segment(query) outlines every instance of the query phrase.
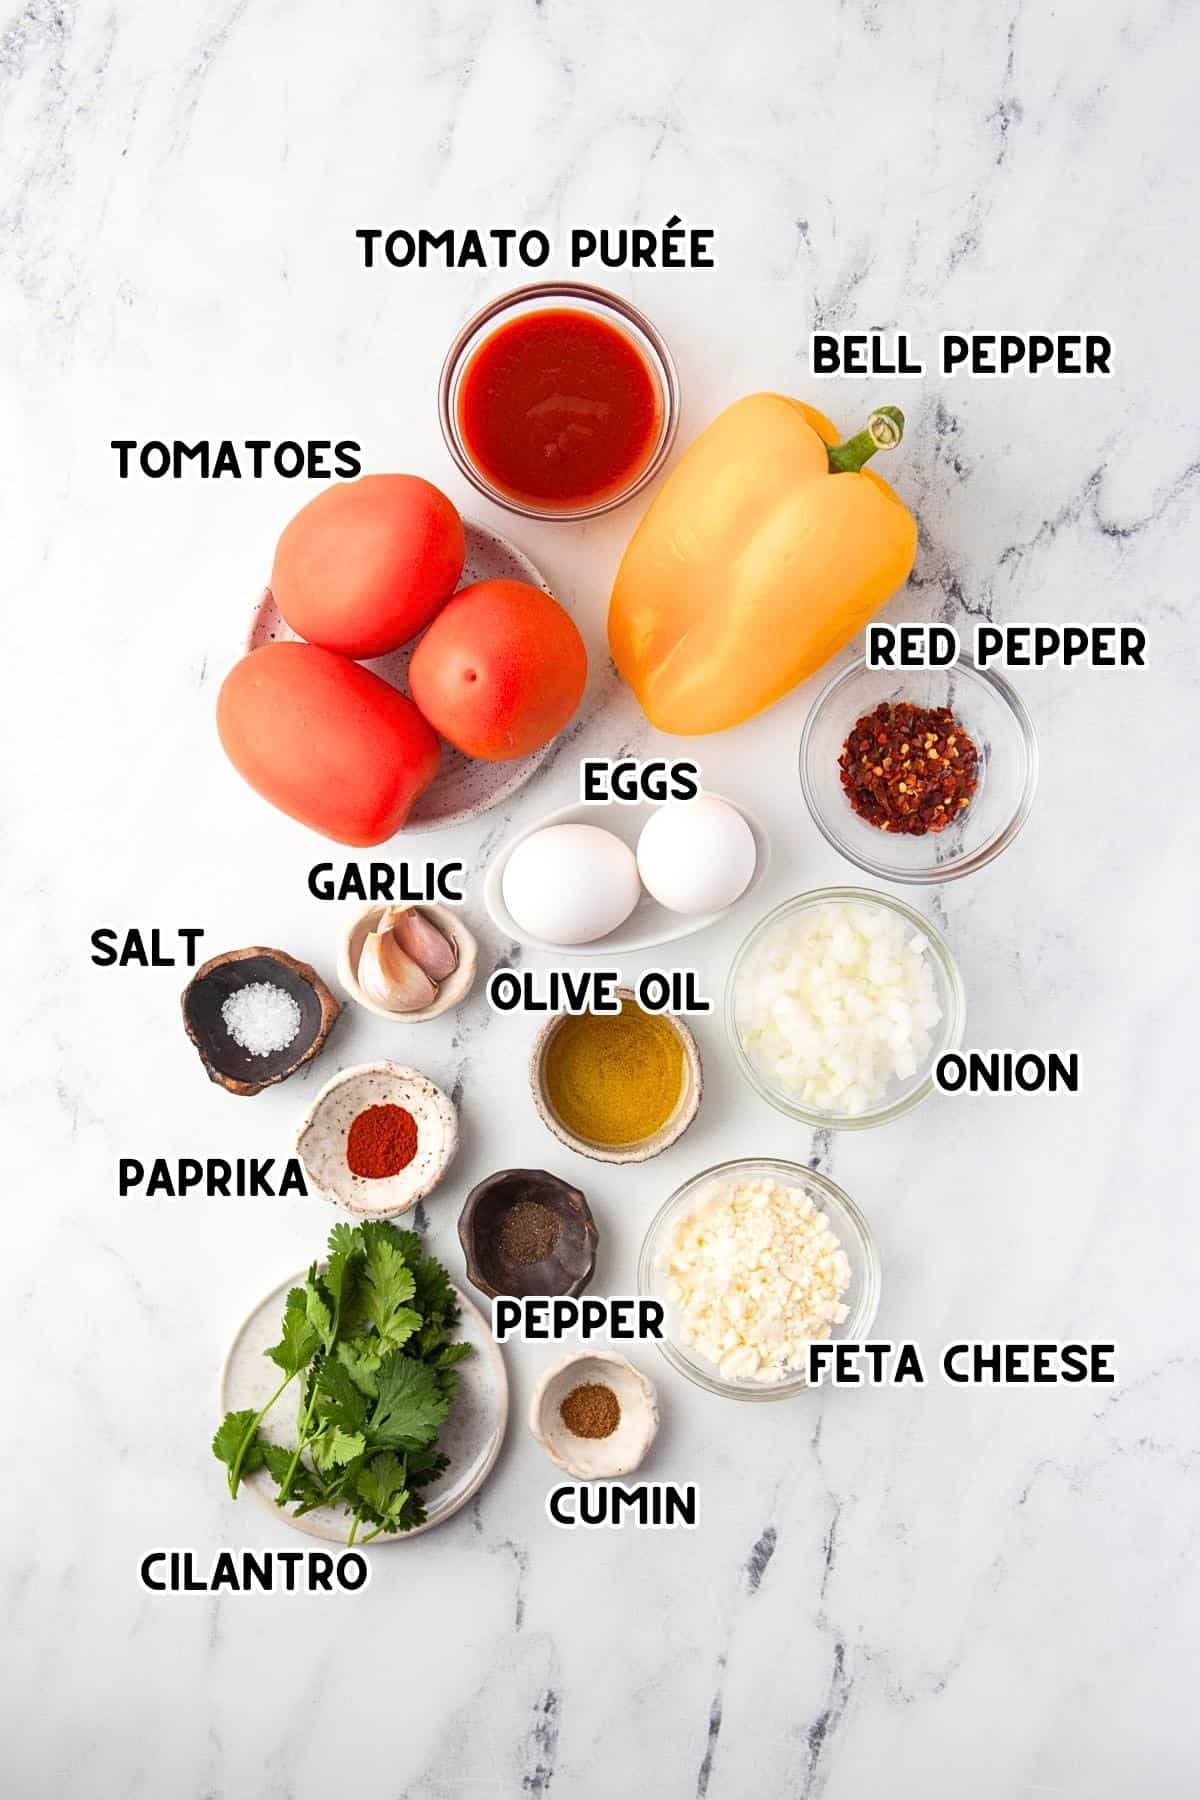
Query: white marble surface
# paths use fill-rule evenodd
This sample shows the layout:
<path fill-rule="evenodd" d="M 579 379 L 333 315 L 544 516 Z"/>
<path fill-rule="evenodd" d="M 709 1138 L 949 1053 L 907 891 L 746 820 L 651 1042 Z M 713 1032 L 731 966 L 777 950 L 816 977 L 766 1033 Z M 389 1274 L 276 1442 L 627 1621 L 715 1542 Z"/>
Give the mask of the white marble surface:
<path fill-rule="evenodd" d="M 1049 1796 L 1195 1794 L 1196 1506 L 1194 872 L 1196 411 L 1193 387 L 1196 14 L 1170 4 L 949 5 L 619 4 L 78 4 L 28 0 L 0 32 L 7 696 L 6 1362 L 10 1371 L 3 1514 L 7 1792 L 21 1796 L 571 1796 Z M 1079 1097 L 938 1101 L 884 1130 L 815 1143 L 740 1087 L 716 1022 L 699 1025 L 708 1083 L 701 1120 L 662 1161 L 618 1174 L 575 1161 L 544 1133 L 522 1088 L 529 1023 L 484 1008 L 406 1032 L 356 1013 L 309 1074 L 248 1103 L 208 1086 L 177 1021 L 182 972 L 93 969 L 87 939 L 98 924 L 203 925 L 206 949 L 277 942 L 333 973 L 339 911 L 304 890 L 319 844 L 243 790 L 216 749 L 212 707 L 282 523 L 306 493 L 288 482 L 116 481 L 112 437 L 357 437 L 370 467 L 421 470 L 482 519 L 505 522 L 458 481 L 437 434 L 434 379 L 450 332 L 505 274 L 363 272 L 353 230 L 389 226 L 661 223 L 673 212 L 720 229 L 718 271 L 613 277 L 668 334 L 685 386 L 683 442 L 726 401 L 763 386 L 814 397 L 803 348 L 812 325 L 904 327 L 930 351 L 941 328 L 1101 329 L 1117 344 L 1112 380 L 908 383 L 909 440 L 888 471 L 920 516 L 921 555 L 894 617 L 1145 620 L 1153 662 L 1146 674 L 1025 674 L 1044 749 L 1041 799 L 1022 841 L 986 873 L 928 897 L 965 970 L 972 1042 L 1079 1048 Z M 137 1583 L 144 1549 L 299 1542 L 226 1494 L 208 1448 L 220 1356 L 245 1309 L 321 1244 L 330 1216 L 320 1201 L 118 1201 L 117 1156 L 283 1154 L 307 1095 L 338 1066 L 396 1051 L 462 1095 L 464 1151 L 427 1213 L 430 1242 L 458 1270 L 457 1204 L 480 1174 L 528 1160 L 583 1180 L 604 1228 L 599 1288 L 628 1291 L 643 1225 L 667 1188 L 717 1158 L 750 1152 L 815 1156 L 867 1209 L 884 1257 L 881 1332 L 938 1347 L 952 1336 L 1117 1338 L 1123 1379 L 1116 1392 L 826 1392 L 783 1407 L 739 1408 L 691 1390 L 644 1348 L 664 1405 L 652 1476 L 700 1482 L 704 1522 L 696 1533 L 559 1532 L 542 1512 L 553 1472 L 520 1424 L 545 1349 L 511 1356 L 516 1428 L 478 1504 L 426 1539 L 379 1554 L 362 1597 L 150 1598 Z M 576 756 L 653 743 L 601 654 L 604 596 L 637 507 L 587 526 L 510 526 L 574 610 L 596 654 L 583 722 L 510 813 L 413 846 L 469 861 L 475 922 L 481 869 L 507 827 L 574 798 Z M 810 689 L 701 752 L 707 778 L 766 817 L 776 854 L 763 905 L 847 873 L 808 826 L 792 769 Z M 746 916 L 688 946 L 716 992 Z M 890 390 L 826 382 L 819 402 L 848 425 Z"/>

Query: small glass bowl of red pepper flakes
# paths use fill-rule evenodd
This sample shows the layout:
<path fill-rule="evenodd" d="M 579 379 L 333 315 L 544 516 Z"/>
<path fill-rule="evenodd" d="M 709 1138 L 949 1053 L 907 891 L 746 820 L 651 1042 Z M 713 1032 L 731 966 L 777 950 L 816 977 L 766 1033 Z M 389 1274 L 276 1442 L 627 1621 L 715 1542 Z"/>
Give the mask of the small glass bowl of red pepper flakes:
<path fill-rule="evenodd" d="M 950 669 L 870 670 L 861 656 L 835 675 L 818 696 L 805 725 L 800 748 L 800 782 L 812 818 L 827 841 L 860 870 L 883 879 L 922 885 L 951 880 L 987 865 L 1017 836 L 1032 806 L 1039 771 L 1036 733 L 1023 703 L 1008 682 L 963 656 Z"/>

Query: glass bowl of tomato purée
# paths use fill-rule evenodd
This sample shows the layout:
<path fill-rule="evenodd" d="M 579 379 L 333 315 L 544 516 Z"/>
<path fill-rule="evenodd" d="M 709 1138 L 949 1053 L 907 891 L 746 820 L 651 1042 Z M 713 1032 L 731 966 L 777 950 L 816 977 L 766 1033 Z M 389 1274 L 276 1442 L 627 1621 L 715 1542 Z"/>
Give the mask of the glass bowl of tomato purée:
<path fill-rule="evenodd" d="M 623 298 L 587 284 L 565 282 L 532 284 L 502 296 L 473 316 L 452 343 L 442 370 L 439 403 L 443 434 L 457 466 L 476 488 L 503 507 L 530 517 L 578 519 L 606 512 L 642 489 L 660 469 L 675 437 L 679 410 L 678 378 L 670 352 L 652 322 Z"/>

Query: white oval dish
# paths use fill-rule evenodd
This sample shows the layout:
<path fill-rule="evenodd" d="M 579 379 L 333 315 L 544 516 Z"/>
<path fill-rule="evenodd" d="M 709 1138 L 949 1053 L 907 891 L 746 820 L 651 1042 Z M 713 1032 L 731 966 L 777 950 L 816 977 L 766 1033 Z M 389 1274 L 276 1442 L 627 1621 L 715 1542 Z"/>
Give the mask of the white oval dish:
<path fill-rule="evenodd" d="M 592 825 L 613 833 L 635 851 L 642 826 L 658 806 L 651 802 L 590 804 L 579 803 L 559 809 L 514 835 L 492 859 L 484 884 L 484 900 L 493 922 L 508 938 L 533 948 L 569 955 L 587 955 L 599 952 L 632 953 L 675 941 L 708 928 L 742 902 L 760 884 L 769 862 L 769 842 L 764 828 L 745 807 L 728 800 L 749 824 L 758 851 L 754 873 L 747 888 L 729 907 L 707 914 L 684 914 L 668 910 L 643 890 L 637 905 L 622 925 L 604 937 L 577 945 L 555 944 L 525 933 L 512 915 L 503 899 L 503 878 L 508 859 L 517 845 L 541 830 L 566 823 Z"/>
<path fill-rule="evenodd" d="M 513 761 L 490 762 L 471 759 L 442 739 L 442 763 L 436 780 L 414 803 L 403 831 L 409 833 L 447 828 L 468 821 L 508 798 L 528 781 L 549 752 L 554 740 L 529 756 Z M 505 579 L 523 581 L 549 594 L 551 590 L 533 563 L 507 539 L 483 525 L 464 518 L 467 552 L 459 588 L 483 580 Z M 265 588 L 254 612 L 245 647 L 249 652 L 267 643 L 301 641 L 284 620 L 269 588 Z M 394 687 L 407 694 L 407 670 L 417 639 L 389 654 L 363 663 Z"/>
<path fill-rule="evenodd" d="M 450 1458 L 450 1467 L 424 1490 L 428 1518 L 408 1532 L 382 1533 L 371 1543 L 400 1543 L 416 1537 L 448 1519 L 472 1498 L 492 1470 L 505 1435 L 509 1406 L 507 1372 L 485 1316 L 459 1287 L 453 1288 L 461 1309 L 458 1334 L 474 1351 L 458 1365 L 459 1382 L 453 1405 L 438 1438 L 438 1449 Z M 220 1380 L 221 1413 L 246 1408 L 258 1411 L 278 1385 L 278 1371 L 264 1353 L 278 1338 L 280 1321 L 289 1289 L 304 1283 L 306 1271 L 300 1272 L 268 1294 L 244 1319 L 227 1353 Z M 294 1529 L 326 1541 L 345 1544 L 350 1526 L 345 1512 L 319 1507 L 299 1518 L 274 1503 L 274 1483 L 265 1469 L 244 1478 L 242 1486 L 276 1517 Z M 294 1410 L 282 1404 L 263 1420 L 262 1433 L 270 1442 L 287 1443 Z"/>
<path fill-rule="evenodd" d="M 452 1102 L 430 1079 L 414 1069 L 383 1061 L 355 1066 L 334 1076 L 316 1095 L 297 1133 L 296 1146 L 311 1191 L 361 1218 L 388 1219 L 406 1212 L 437 1185 L 457 1150 L 457 1115 Z M 353 1175 L 346 1160 L 347 1137 L 353 1120 L 368 1106 L 400 1105 L 412 1115 L 418 1131 L 418 1148 L 411 1162 L 395 1175 L 377 1179 Z"/>
<path fill-rule="evenodd" d="M 339 948 L 338 971 L 341 982 L 355 1002 L 374 1015 L 399 1024 L 419 1023 L 439 1016 L 461 1003 L 472 987 L 477 969 L 477 942 L 452 909 L 436 904 L 421 904 L 419 908 L 457 945 L 459 957 L 458 966 L 439 986 L 437 998 L 430 1007 L 405 1012 L 393 1011 L 381 1006 L 364 992 L 357 979 L 357 965 L 364 941 L 392 902 L 370 904 L 350 920 L 343 932 Z"/>
<path fill-rule="evenodd" d="M 531 1397 L 529 1420 L 530 1432 L 553 1462 L 577 1479 L 590 1480 L 628 1475 L 641 1464 L 656 1436 L 660 1419 L 655 1384 L 623 1356 L 608 1350 L 568 1354 L 545 1370 Z M 608 1386 L 617 1397 L 621 1415 L 617 1428 L 606 1438 L 582 1438 L 569 1431 L 561 1417 L 560 1404 L 575 1387 L 592 1383 Z"/>

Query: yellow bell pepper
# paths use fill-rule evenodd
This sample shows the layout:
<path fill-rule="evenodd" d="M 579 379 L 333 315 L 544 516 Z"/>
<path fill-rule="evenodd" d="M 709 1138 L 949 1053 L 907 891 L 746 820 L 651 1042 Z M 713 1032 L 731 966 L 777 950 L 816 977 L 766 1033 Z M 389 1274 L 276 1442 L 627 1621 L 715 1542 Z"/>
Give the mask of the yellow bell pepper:
<path fill-rule="evenodd" d="M 891 406 L 873 413 L 866 429 L 842 445 L 831 422 L 814 409 L 781 395 L 762 393 L 743 398 L 720 415 L 686 452 L 639 525 L 620 564 L 609 608 L 609 640 L 612 656 L 652 724 L 666 732 L 691 736 L 734 726 L 771 705 L 833 657 L 907 579 L 913 564 L 917 539 L 915 520 L 886 482 L 862 466 L 877 449 L 895 447 L 903 433 L 903 415 Z"/>

